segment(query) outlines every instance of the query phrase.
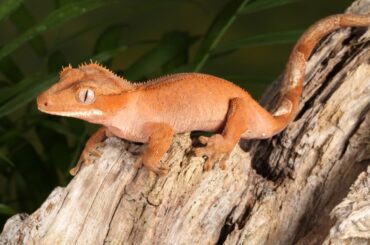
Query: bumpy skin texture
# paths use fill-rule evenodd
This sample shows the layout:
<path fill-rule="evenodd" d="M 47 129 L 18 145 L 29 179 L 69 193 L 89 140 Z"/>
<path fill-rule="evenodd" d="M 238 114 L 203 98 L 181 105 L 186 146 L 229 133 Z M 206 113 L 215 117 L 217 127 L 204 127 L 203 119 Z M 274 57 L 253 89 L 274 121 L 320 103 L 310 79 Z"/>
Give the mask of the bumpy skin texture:
<path fill-rule="evenodd" d="M 344 14 L 331 16 L 319 21 L 308 29 L 299 40 L 291 53 L 284 76 L 286 91 L 282 93 L 282 98 L 280 106 L 274 114 L 270 114 L 255 101 L 247 92 L 230 82 L 214 76 L 195 73 L 186 73 L 170 75 L 146 82 L 134 84 L 116 75 L 107 69 L 97 64 L 84 64 L 74 69 L 70 66 L 63 69 L 60 74 L 60 81 L 37 97 L 38 110 L 51 114 L 78 118 L 89 122 L 103 125 L 87 142 L 77 166 L 71 170 L 71 174 L 76 174 L 82 163 L 90 163 L 89 155 L 99 155 L 97 148 L 102 140 L 112 135 L 132 141 L 147 143 L 147 146 L 136 166 L 142 165 L 158 174 L 166 174 L 168 169 L 158 163 L 171 145 L 173 134 L 198 130 L 218 133 L 210 137 L 200 137 L 200 142 L 206 146 L 195 149 L 195 155 L 200 156 L 209 156 L 203 169 L 208 170 L 212 168 L 215 162 L 219 162 L 221 169 L 227 168 L 225 162 L 240 138 L 251 139 L 268 138 L 280 132 L 293 120 L 298 108 L 302 90 L 306 62 L 317 42 L 324 36 L 337 28 L 351 26 L 365 26 L 370 25 L 370 16 Z"/>

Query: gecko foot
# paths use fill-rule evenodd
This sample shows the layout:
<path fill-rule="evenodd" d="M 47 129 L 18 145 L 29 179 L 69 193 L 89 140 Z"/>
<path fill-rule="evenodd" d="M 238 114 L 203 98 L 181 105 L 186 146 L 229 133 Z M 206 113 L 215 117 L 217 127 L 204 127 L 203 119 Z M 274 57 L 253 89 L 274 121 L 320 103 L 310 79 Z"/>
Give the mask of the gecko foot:
<path fill-rule="evenodd" d="M 141 156 L 139 156 L 135 162 L 133 166 L 134 168 L 139 169 L 143 166 L 147 168 L 149 170 L 160 176 L 167 175 L 169 171 L 169 168 L 164 166 L 160 166 L 160 164 L 159 163 L 155 164 L 151 164 L 145 163 L 143 161 L 143 157 Z"/>
<path fill-rule="evenodd" d="M 217 134 L 210 137 L 200 136 L 199 141 L 207 146 L 203 147 L 199 147 L 194 150 L 196 156 L 200 157 L 204 156 L 208 157 L 204 165 L 204 170 L 207 171 L 211 170 L 214 166 L 214 164 L 218 162 L 221 169 L 224 170 L 226 169 L 226 162 L 229 157 L 230 153 L 232 149 L 231 144 L 230 144 L 226 141 L 222 135 L 218 134 Z"/>
<path fill-rule="evenodd" d="M 152 165 L 145 165 L 146 168 L 155 173 L 158 175 L 163 176 L 168 174 L 169 170 L 169 168 L 164 166 Z"/>
<path fill-rule="evenodd" d="M 78 172 L 80 169 L 82 165 L 88 165 L 92 164 L 93 160 L 92 160 L 91 156 L 96 157 L 98 158 L 102 156 L 102 152 L 98 150 L 98 148 L 103 146 L 106 144 L 103 142 L 99 142 L 89 147 L 85 147 L 81 154 L 76 166 L 71 169 L 70 169 L 69 173 L 73 176 L 75 176 Z"/>

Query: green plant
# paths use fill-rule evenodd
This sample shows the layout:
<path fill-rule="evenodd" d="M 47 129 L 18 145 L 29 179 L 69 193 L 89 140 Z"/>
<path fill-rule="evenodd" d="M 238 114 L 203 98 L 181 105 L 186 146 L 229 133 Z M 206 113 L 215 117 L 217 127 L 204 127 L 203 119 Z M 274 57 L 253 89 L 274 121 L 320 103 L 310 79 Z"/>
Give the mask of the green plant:
<path fill-rule="evenodd" d="M 144 51 L 140 57 L 134 59 L 126 69 L 119 68 L 114 70 L 131 80 L 144 80 L 152 77 L 179 71 L 202 71 L 208 62 L 226 57 L 246 46 L 260 46 L 295 42 L 302 30 L 285 31 L 241 37 L 231 41 L 219 42 L 239 16 L 253 14 L 290 3 L 298 0 L 230 0 L 220 9 L 205 32 L 198 35 L 191 34 L 187 31 L 180 31 L 173 25 L 173 30 L 165 32 L 160 39 L 152 38 L 139 38 L 135 40 L 128 40 L 121 35 L 129 27 L 121 21 L 111 18 L 107 12 L 116 8 L 122 9 L 122 16 L 145 16 L 147 12 L 158 11 L 158 18 L 164 5 L 170 9 L 175 5 L 183 4 L 204 12 L 205 7 L 197 1 L 145 1 L 145 3 L 135 4 L 128 1 L 108 0 L 55 0 L 53 7 L 45 17 L 35 18 L 24 0 L 3 0 L 0 4 L 0 22 L 14 27 L 19 32 L 15 37 L 4 41 L 0 50 L 0 138 L 0 227 L 9 216 L 17 212 L 31 212 L 37 208 L 55 186 L 67 184 L 70 179 L 68 171 L 75 163 L 87 137 L 94 127 L 77 120 L 50 116 L 38 112 L 35 105 L 35 97 L 43 90 L 57 81 L 60 68 L 69 64 L 75 66 L 82 62 L 97 61 L 109 66 L 115 63 L 121 55 L 141 47 Z M 241 86 L 249 85 L 252 93 L 257 94 L 267 85 L 263 82 L 271 78 L 265 74 L 252 77 L 229 74 L 221 74 L 226 78 L 243 82 Z M 87 41 L 94 47 L 88 53 L 79 50 L 76 39 L 89 37 Z M 17 51 L 25 46 L 33 51 L 32 61 Z M 96 19 L 104 19 L 100 23 L 85 21 Z M 48 34 L 54 32 L 54 40 L 50 41 Z M 69 32 L 63 32 L 66 24 L 69 28 Z M 254 83 L 244 83 L 248 77 Z M 150 21 L 146 21 L 146 28 L 150 28 Z M 67 51 L 71 49 L 76 51 L 72 54 Z M 27 61 L 25 65 L 21 62 Z"/>

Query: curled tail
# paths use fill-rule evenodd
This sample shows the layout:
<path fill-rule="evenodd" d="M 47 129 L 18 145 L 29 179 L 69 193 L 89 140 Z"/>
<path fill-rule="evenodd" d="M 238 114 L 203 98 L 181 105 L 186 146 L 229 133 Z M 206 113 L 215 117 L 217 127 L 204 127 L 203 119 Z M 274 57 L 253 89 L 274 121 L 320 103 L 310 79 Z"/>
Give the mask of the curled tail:
<path fill-rule="evenodd" d="M 370 15 L 340 14 L 324 18 L 313 25 L 301 36 L 294 48 L 289 58 L 283 79 L 285 84 L 287 84 L 287 91 L 284 95 L 283 100 L 278 110 L 274 114 L 273 122 L 275 126 L 273 130 L 274 134 L 278 133 L 282 130 L 293 120 L 296 115 L 301 97 L 306 65 L 307 60 L 311 54 L 313 49 L 322 37 L 339 28 L 344 27 L 353 27 L 370 26 Z"/>

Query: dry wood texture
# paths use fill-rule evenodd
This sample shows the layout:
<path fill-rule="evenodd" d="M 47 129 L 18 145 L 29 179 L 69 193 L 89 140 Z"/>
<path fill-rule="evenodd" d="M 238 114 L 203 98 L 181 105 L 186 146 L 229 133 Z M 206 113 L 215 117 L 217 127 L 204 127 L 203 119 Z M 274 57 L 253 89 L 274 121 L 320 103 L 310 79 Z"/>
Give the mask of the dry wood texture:
<path fill-rule="evenodd" d="M 322 244 L 370 244 L 370 172 L 366 170 L 370 161 L 370 31 L 364 28 L 338 30 L 323 40 L 309 61 L 300 112 L 295 121 L 282 133 L 272 139 L 252 142 L 240 142 L 245 151 L 238 147 L 233 152 L 226 171 L 216 168 L 209 172 L 202 172 L 204 159 L 194 156 L 189 135 L 177 135 L 163 162 L 172 168 L 167 176 L 158 177 L 144 169 L 138 171 L 133 168 L 140 146 L 111 137 L 102 149 L 104 155 L 92 165 L 84 167 L 66 188 L 56 188 L 42 206 L 32 215 L 20 214 L 9 219 L 0 237 L 0 244 L 151 244 Z M 271 109 L 276 104 L 278 80 L 261 100 Z M 359 13 L 370 13 L 370 0 L 362 0 L 354 3 L 348 11 Z M 358 179 L 349 193 L 350 187 Z"/>

